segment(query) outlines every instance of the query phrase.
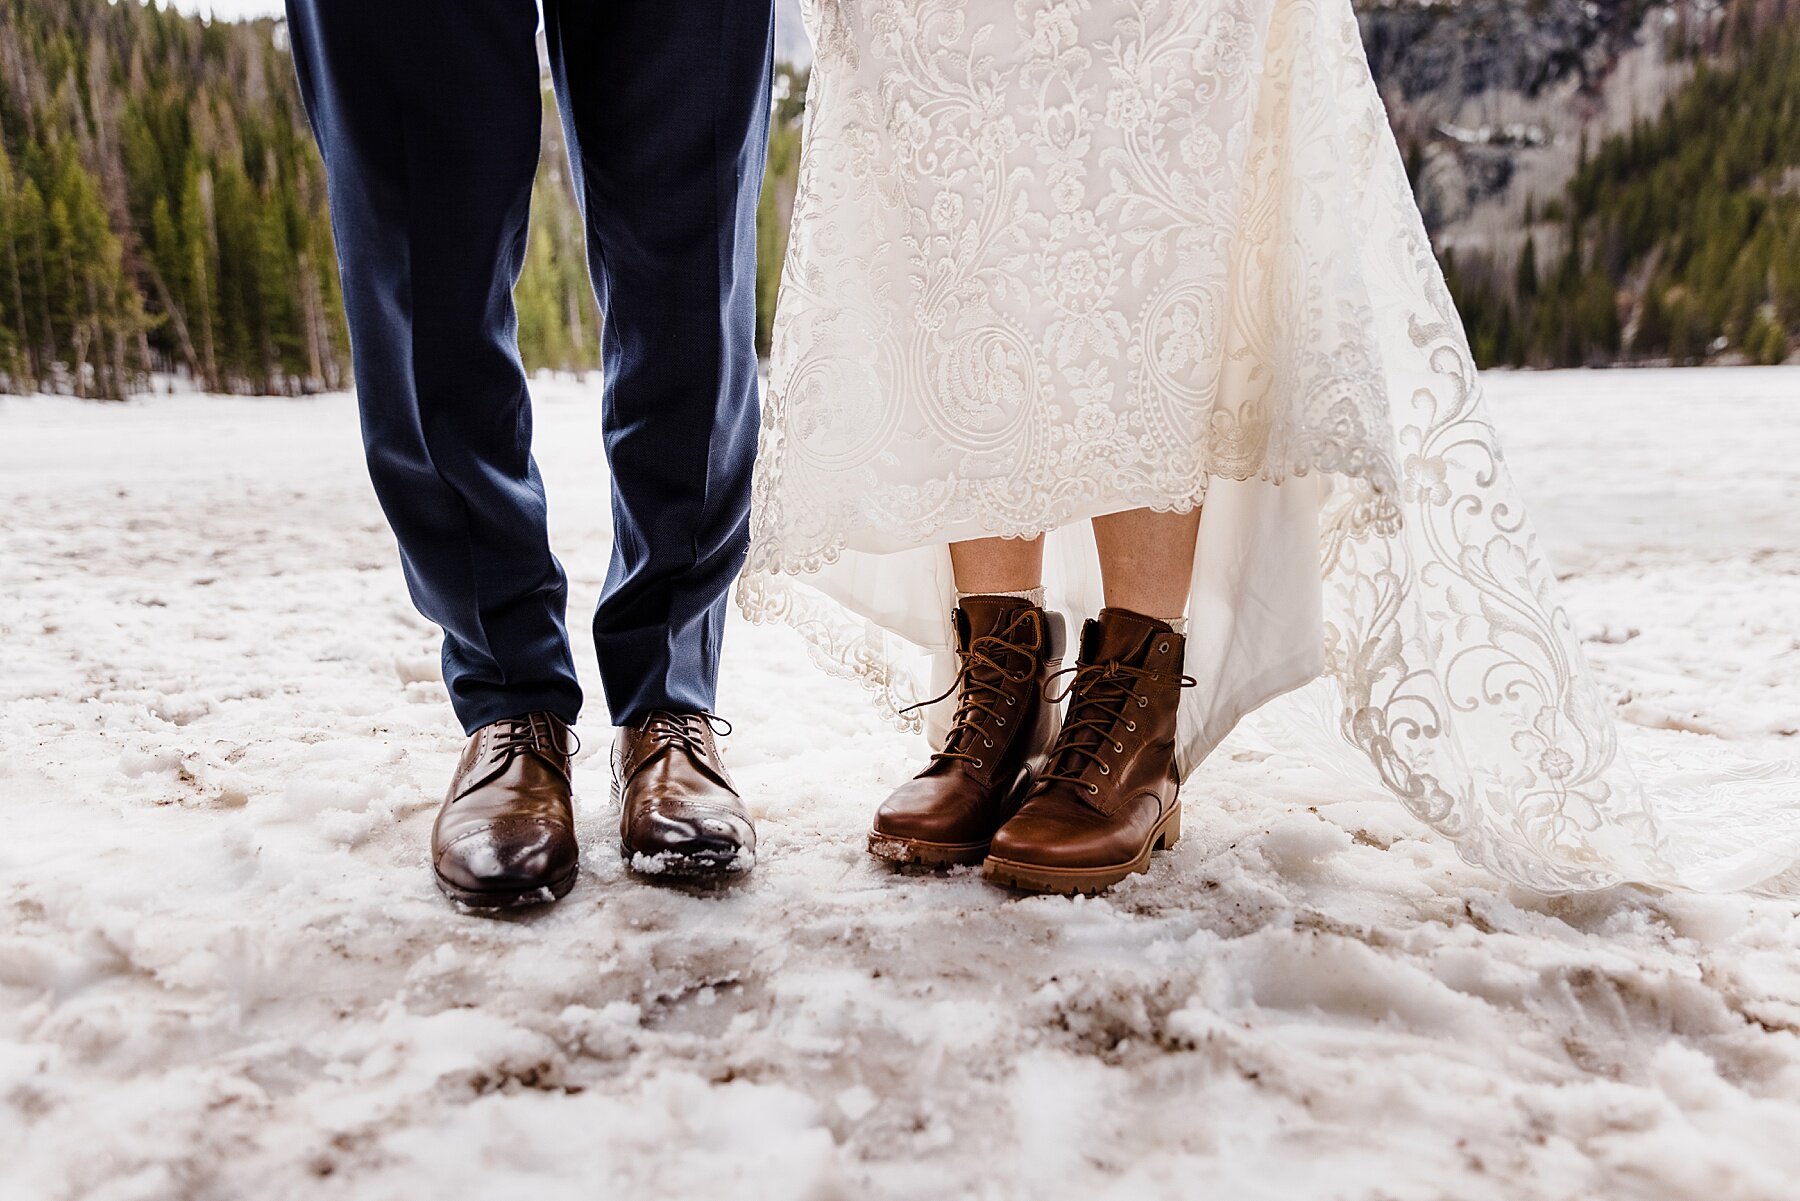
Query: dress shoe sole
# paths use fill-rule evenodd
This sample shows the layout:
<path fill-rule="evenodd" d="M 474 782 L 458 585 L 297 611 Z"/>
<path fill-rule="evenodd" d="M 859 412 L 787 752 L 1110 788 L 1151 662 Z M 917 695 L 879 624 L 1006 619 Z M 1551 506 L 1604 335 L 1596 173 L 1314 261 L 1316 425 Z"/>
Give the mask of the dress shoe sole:
<path fill-rule="evenodd" d="M 982 877 L 987 882 L 1023 891 L 1075 895 L 1090 895 L 1105 891 L 1130 875 L 1147 871 L 1153 851 L 1169 849 L 1180 839 L 1180 807 L 1178 802 L 1159 822 L 1136 857 L 1124 864 L 1089 868 L 1062 868 L 1021 862 L 989 856 L 983 866 Z"/>
<path fill-rule="evenodd" d="M 554 880 L 529 888 L 510 888 L 502 890 L 472 890 L 461 888 L 434 872 L 434 878 L 440 891 L 449 899 L 470 909 L 502 909 L 521 908 L 551 903 L 564 897 L 571 891 L 579 875 L 579 864 Z"/>
<path fill-rule="evenodd" d="M 685 880 L 734 878 L 747 875 L 755 865 L 755 853 L 741 850 L 729 853 L 713 852 L 682 853 L 673 851 L 654 853 L 635 852 L 621 844 L 621 854 L 626 866 L 636 876 L 651 879 Z"/>
<path fill-rule="evenodd" d="M 985 842 L 974 844 L 944 844 L 899 837 L 872 830 L 868 838 L 868 853 L 875 858 L 901 866 L 949 867 L 980 864 L 987 856 L 989 844 Z"/>

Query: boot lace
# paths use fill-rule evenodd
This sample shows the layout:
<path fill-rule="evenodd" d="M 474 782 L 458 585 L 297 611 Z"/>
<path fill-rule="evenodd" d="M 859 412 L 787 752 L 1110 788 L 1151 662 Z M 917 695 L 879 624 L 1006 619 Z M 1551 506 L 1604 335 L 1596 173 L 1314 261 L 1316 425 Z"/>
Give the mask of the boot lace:
<path fill-rule="evenodd" d="M 902 715 L 937 703 L 960 693 L 944 749 L 933 753 L 932 763 L 963 761 L 980 770 L 985 761 L 974 752 L 976 739 L 984 750 L 996 745 L 980 724 L 983 716 L 991 718 L 1001 727 L 1009 724 L 1004 709 L 1017 706 L 1007 688 L 1029 684 L 1036 673 L 1035 660 L 1039 648 L 1012 640 L 1008 634 L 990 634 L 974 639 L 963 658 L 955 679 L 944 693 L 899 710 Z M 1015 672 L 1006 666 L 1005 656 L 1024 656 L 1027 665 Z"/>
<path fill-rule="evenodd" d="M 1096 664 L 1081 664 L 1056 673 L 1046 685 L 1045 700 L 1053 704 L 1073 696 L 1071 706 L 1051 751 L 1048 770 L 1038 778 L 1040 782 L 1060 781 L 1084 787 L 1092 796 L 1100 793 L 1100 788 L 1085 773 L 1096 765 L 1101 775 L 1111 775 L 1111 766 L 1105 757 L 1105 751 L 1123 752 L 1124 747 L 1114 734 L 1118 724 L 1134 733 L 1138 727 L 1132 709 L 1149 707 L 1149 698 L 1143 692 L 1148 687 L 1196 688 L 1198 680 L 1188 675 L 1174 675 L 1115 662 Z M 1056 677 L 1070 676 L 1060 692 L 1054 691 Z"/>

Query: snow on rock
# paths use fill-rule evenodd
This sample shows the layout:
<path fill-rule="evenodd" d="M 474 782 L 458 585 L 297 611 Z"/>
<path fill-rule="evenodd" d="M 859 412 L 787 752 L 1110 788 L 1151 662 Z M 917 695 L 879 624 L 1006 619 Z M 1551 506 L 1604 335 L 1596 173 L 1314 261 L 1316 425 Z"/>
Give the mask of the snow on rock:
<path fill-rule="evenodd" d="M 607 721 L 593 701 L 576 770 L 585 871 L 573 894 L 552 910 L 488 920 L 456 912 L 431 886 L 425 843 L 459 741 L 436 669 L 436 633 L 413 613 L 361 464 L 352 402 L 340 396 L 298 401 L 166 396 L 113 406 L 43 398 L 0 400 L 0 816 L 0 1196 L 37 1201 L 431 1197 L 1124 1198 L 1776 1201 L 1800 1178 L 1800 922 L 1791 904 L 1622 889 L 1594 896 L 1541 897 L 1487 878 L 1369 789 L 1233 741 L 1188 788 L 1184 841 L 1102 899 L 1020 898 L 984 886 L 973 871 L 894 873 L 863 851 L 870 811 L 917 763 L 919 747 L 880 725 L 854 685 L 817 675 L 788 631 L 733 625 L 721 709 L 738 724 L 726 750 L 761 828 L 755 872 L 719 890 L 640 882 L 620 862 L 607 784 Z M 1748 754 L 1793 754 L 1800 723 L 1800 371 L 1497 375 L 1493 403 L 1602 680 L 1639 740 L 1729 739 Z M 539 445 L 576 615 L 594 602 L 605 568 L 607 494 L 594 389 L 554 381 L 539 387 Z"/>

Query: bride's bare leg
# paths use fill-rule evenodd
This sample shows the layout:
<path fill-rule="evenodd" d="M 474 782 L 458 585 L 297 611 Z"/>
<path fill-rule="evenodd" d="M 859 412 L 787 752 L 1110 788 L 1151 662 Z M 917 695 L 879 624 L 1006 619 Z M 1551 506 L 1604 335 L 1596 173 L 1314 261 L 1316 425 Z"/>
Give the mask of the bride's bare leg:
<path fill-rule="evenodd" d="M 1201 511 L 1169 513 L 1140 509 L 1094 518 L 1092 524 L 1098 547 L 1106 605 L 1171 622 L 1183 617 L 1188 603 Z"/>
<path fill-rule="evenodd" d="M 963 594 L 998 594 L 1029 590 L 1042 586 L 1043 537 L 1028 540 L 993 537 L 950 543 L 950 549 L 956 587 Z"/>

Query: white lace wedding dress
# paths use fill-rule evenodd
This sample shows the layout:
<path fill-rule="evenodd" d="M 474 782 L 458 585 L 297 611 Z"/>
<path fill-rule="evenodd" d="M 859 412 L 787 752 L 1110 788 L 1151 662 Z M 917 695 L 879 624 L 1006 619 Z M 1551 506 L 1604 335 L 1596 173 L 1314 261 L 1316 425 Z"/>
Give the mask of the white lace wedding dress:
<path fill-rule="evenodd" d="M 889 715 L 946 684 L 952 669 L 950 539 L 1047 532 L 1051 604 L 1078 619 L 1099 609 L 1097 560 L 1085 518 L 1132 508 L 1203 509 L 1191 610 L 1188 671 L 1200 679 L 1180 715 L 1182 766 L 1191 772 L 1247 712 L 1323 677 L 1260 714 L 1317 762 L 1358 765 L 1480 865 L 1545 891 L 1621 883 L 1791 892 L 1800 851 L 1800 787 L 1790 766 L 1673 774 L 1648 789 L 1621 754 L 1612 712 L 1591 678 L 1503 463 L 1459 321 L 1443 284 L 1367 66 L 1349 0 L 811 0 L 805 14 L 816 49 L 791 247 L 785 263 L 741 606 L 752 619 L 793 622 L 826 665 L 864 679 Z"/>

